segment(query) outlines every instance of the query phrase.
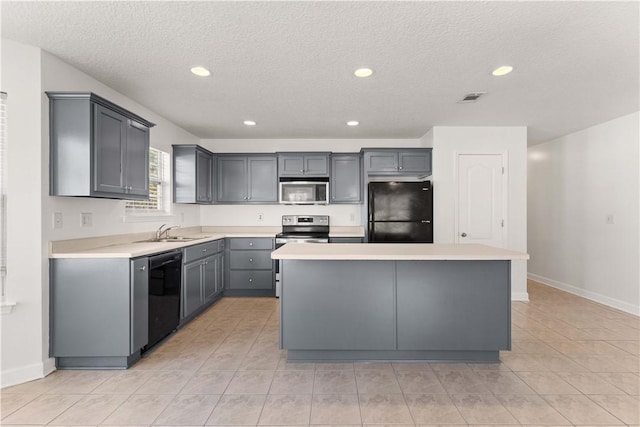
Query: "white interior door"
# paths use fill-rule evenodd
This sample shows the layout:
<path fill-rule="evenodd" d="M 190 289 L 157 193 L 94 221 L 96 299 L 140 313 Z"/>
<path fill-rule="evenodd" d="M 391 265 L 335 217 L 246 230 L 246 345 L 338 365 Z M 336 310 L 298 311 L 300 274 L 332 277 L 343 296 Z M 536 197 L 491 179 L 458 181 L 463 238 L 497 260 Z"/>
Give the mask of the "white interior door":
<path fill-rule="evenodd" d="M 504 247 L 506 240 L 506 179 L 503 154 L 458 154 L 457 158 L 458 172 L 457 217 L 456 243 L 478 243 L 498 247 Z"/>

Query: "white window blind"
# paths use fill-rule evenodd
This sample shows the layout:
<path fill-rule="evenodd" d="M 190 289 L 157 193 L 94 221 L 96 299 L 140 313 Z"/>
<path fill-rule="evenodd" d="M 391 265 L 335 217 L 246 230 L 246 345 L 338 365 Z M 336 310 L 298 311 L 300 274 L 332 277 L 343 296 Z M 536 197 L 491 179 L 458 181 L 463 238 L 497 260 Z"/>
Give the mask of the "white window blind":
<path fill-rule="evenodd" d="M 127 201 L 126 206 L 126 216 L 140 216 L 165 215 L 170 214 L 171 207 L 170 198 L 170 161 L 168 153 L 150 147 L 149 158 L 149 199 L 143 200 Z"/>

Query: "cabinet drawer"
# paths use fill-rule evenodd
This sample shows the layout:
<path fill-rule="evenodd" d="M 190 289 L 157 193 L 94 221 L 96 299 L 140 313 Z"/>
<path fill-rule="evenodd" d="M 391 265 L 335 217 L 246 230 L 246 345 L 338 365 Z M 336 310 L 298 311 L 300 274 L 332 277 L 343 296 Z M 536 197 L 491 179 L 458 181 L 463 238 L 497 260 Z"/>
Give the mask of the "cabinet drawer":
<path fill-rule="evenodd" d="M 219 239 L 221 240 L 217 240 L 205 243 L 191 246 L 184 248 L 183 263 L 188 263 L 192 261 L 200 259 L 221 251 L 224 249 L 224 239 Z"/>
<path fill-rule="evenodd" d="M 253 270 L 262 269 L 272 270 L 271 250 L 267 251 L 230 251 L 230 269 L 249 269 Z"/>
<path fill-rule="evenodd" d="M 273 239 L 269 238 L 231 238 L 230 241 L 230 250 L 254 250 L 273 249 Z"/>
<path fill-rule="evenodd" d="M 230 280 L 229 289 L 273 289 L 273 276 L 272 271 L 249 271 L 238 270 L 230 272 Z"/>

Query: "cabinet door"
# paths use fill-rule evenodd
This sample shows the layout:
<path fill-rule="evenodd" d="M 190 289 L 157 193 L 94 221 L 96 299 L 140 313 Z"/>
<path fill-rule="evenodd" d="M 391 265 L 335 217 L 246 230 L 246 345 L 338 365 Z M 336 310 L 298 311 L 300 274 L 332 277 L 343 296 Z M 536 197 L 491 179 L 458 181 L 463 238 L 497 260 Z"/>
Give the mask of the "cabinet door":
<path fill-rule="evenodd" d="M 362 199 L 361 194 L 361 180 L 362 174 L 360 164 L 360 155 L 336 155 L 332 156 L 331 179 L 331 203 L 360 203 Z"/>
<path fill-rule="evenodd" d="M 329 159 L 328 155 L 324 154 L 318 155 L 304 155 L 304 174 L 314 176 L 328 176 L 329 172 Z"/>
<path fill-rule="evenodd" d="M 277 173 L 277 162 L 275 157 L 248 157 L 248 180 L 249 186 L 248 201 L 253 202 L 277 202 L 278 198 L 277 189 L 277 184 L 278 180 Z"/>
<path fill-rule="evenodd" d="M 278 155 L 278 160 L 279 176 L 302 176 L 304 173 L 304 159 L 303 155 L 286 155 Z"/>
<path fill-rule="evenodd" d="M 149 128 L 128 119 L 126 153 L 124 165 L 124 172 L 125 178 L 124 183 L 128 194 L 134 196 L 140 196 L 140 198 L 149 198 Z"/>
<path fill-rule="evenodd" d="M 224 254 L 220 253 L 215 256 L 216 268 L 216 293 L 222 292 L 224 288 Z"/>
<path fill-rule="evenodd" d="M 211 155 L 196 149 L 196 203 L 212 203 L 213 201 L 212 187 L 213 159 Z"/>
<path fill-rule="evenodd" d="M 365 167 L 368 172 L 396 172 L 398 168 L 398 153 L 394 151 L 383 151 L 377 152 L 373 151 L 365 153 Z"/>
<path fill-rule="evenodd" d="M 398 152 L 398 171 L 403 173 L 407 172 L 430 173 L 431 169 L 431 152 L 426 150 L 421 150 L 417 151 Z"/>
<path fill-rule="evenodd" d="M 130 352 L 133 353 L 145 346 L 148 342 L 148 319 L 149 315 L 148 308 L 149 291 L 148 286 L 148 257 L 136 259 L 131 261 L 131 338 Z"/>
<path fill-rule="evenodd" d="M 217 201 L 222 202 L 245 202 L 247 199 L 247 157 L 218 157 L 217 168 Z"/>
<path fill-rule="evenodd" d="M 184 288 L 183 293 L 184 297 L 183 306 L 183 317 L 190 315 L 192 313 L 202 305 L 202 273 L 201 275 L 202 262 L 198 261 L 184 266 L 183 275 L 183 286 Z"/>
<path fill-rule="evenodd" d="M 205 258 L 202 263 L 202 270 L 203 274 L 202 281 L 204 297 L 204 301 L 211 299 L 215 295 L 216 291 L 217 268 L 216 267 L 217 260 L 216 256 L 210 256 L 212 257 Z"/>
<path fill-rule="evenodd" d="M 122 170 L 125 154 L 128 123 L 128 119 L 124 116 L 99 105 L 94 105 L 94 145 L 93 160 L 94 164 L 93 189 L 96 192 L 119 194 L 125 193 L 125 185 Z"/>

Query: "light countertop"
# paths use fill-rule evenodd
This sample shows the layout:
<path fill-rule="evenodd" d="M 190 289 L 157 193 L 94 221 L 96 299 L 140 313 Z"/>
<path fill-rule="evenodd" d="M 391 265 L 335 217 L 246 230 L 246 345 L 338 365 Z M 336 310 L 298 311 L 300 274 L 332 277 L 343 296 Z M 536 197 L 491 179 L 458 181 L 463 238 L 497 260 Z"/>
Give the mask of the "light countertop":
<path fill-rule="evenodd" d="M 294 260 L 525 260 L 529 258 L 529 254 L 478 244 L 390 244 L 380 243 L 364 244 L 352 243 L 318 244 L 290 243 L 272 252 L 271 259 Z"/>
<path fill-rule="evenodd" d="M 125 235 L 106 236 L 50 242 L 49 258 L 133 258 L 182 248 L 193 245 L 224 238 L 274 238 L 276 234 L 282 231 L 281 227 L 263 226 L 249 226 L 245 227 L 239 226 L 229 227 L 209 226 L 176 229 L 170 234 L 195 238 L 196 240 L 168 242 L 144 242 L 156 233 L 151 232 Z M 363 227 L 331 227 L 330 237 L 361 237 L 365 234 Z"/>

